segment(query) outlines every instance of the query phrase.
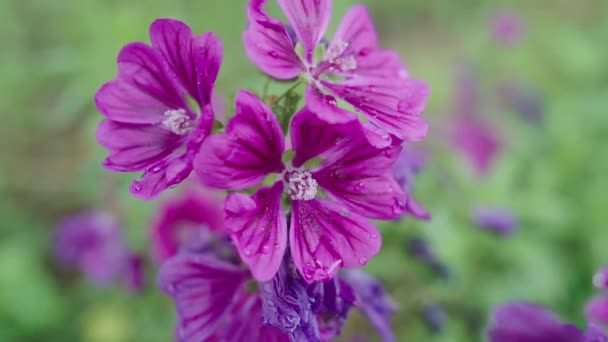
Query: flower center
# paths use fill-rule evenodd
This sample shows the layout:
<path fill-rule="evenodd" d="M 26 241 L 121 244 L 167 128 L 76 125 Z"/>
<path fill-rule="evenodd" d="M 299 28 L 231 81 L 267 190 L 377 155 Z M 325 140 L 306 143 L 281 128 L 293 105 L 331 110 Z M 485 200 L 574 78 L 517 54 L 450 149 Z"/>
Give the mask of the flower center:
<path fill-rule="evenodd" d="M 167 117 L 162 123 L 163 125 L 174 133 L 178 135 L 184 135 L 188 133 L 192 130 L 191 124 L 191 120 L 184 109 L 180 109 L 176 110 L 168 110 L 163 114 Z"/>
<path fill-rule="evenodd" d="M 312 176 L 309 172 L 303 171 L 304 172 L 296 171 L 290 171 L 286 173 L 286 179 L 288 182 L 288 194 L 292 200 L 302 200 L 306 201 L 314 199 L 316 197 L 318 184 L 316 180 Z"/>
<path fill-rule="evenodd" d="M 327 51 L 327 59 L 333 66 L 341 71 L 350 71 L 356 69 L 357 63 L 355 57 L 351 55 L 349 56 L 343 56 L 350 44 L 343 41 L 339 41 L 331 45 L 330 45 Z"/>

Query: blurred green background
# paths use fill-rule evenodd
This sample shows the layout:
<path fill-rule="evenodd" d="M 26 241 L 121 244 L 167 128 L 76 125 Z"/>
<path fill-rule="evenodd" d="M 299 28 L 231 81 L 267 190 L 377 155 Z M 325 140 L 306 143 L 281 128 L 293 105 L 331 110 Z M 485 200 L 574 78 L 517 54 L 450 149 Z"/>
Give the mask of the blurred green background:
<path fill-rule="evenodd" d="M 416 180 L 415 196 L 434 215 L 430 224 L 408 220 L 383 226 L 384 244 L 382 252 L 365 268 L 382 279 L 401 306 L 393 324 L 400 341 L 481 341 L 491 306 L 517 297 L 539 302 L 580 325 L 584 324 L 581 307 L 592 294 L 591 277 L 596 268 L 608 262 L 608 209 L 608 116 L 608 2 L 602 0 L 464 1 L 367 0 L 381 35 L 382 46 L 400 51 L 413 76 L 427 81 L 433 89 L 426 115 L 432 126 L 426 145 L 431 151 L 431 163 Z M 99 86 L 116 75 L 115 57 L 122 45 L 135 40 L 147 41 L 147 27 L 156 17 L 173 17 L 187 22 L 195 32 L 215 31 L 224 41 L 225 57 L 217 87 L 231 103 L 237 88 L 261 89 L 264 78 L 245 57 L 240 36 L 245 27 L 246 0 L 198 0 L 94 1 L 0 0 L 0 8 L 0 264 L 0 341 L 170 341 L 174 316 L 172 303 L 154 288 L 155 269 L 150 263 L 147 268 L 148 288 L 142 295 L 129 294 L 120 288 L 98 289 L 91 286 L 79 275 L 59 270 L 52 257 L 50 241 L 56 221 L 65 215 L 92 207 L 110 210 L 122 219 L 131 247 L 144 253 L 148 250 L 147 229 L 158 203 L 137 201 L 128 194 L 128 183 L 136 176 L 111 174 L 100 167 L 106 152 L 95 141 L 95 128 L 100 119 L 92 99 Z M 475 65 L 479 72 L 484 114 L 499 127 L 506 147 L 487 177 L 474 175 L 439 134 L 451 110 L 455 73 L 463 63 Z M 496 104 L 495 84 L 507 80 L 522 82 L 535 88 L 544 100 L 544 119 L 534 125 Z M 511 209 L 520 220 L 520 230 L 513 237 L 501 238 L 472 227 L 469 211 L 479 203 Z M 520 15 L 526 26 L 521 42 L 509 48 L 499 47 L 490 37 L 488 24 L 494 14 L 503 8 Z M 442 261 L 450 267 L 452 278 L 443 281 L 406 253 L 406 239 L 414 235 L 426 238 Z M 428 303 L 440 303 L 447 317 L 441 333 L 430 333 L 419 313 Z M 370 327 L 355 313 L 344 336 L 368 334 Z M 335 1 L 333 28 L 354 1 Z"/>

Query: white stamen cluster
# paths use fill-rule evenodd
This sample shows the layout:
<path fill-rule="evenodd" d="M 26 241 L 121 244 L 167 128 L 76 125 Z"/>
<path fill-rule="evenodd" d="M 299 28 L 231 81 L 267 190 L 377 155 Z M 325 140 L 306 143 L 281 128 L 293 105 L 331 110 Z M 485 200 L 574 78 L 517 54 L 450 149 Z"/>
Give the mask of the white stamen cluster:
<path fill-rule="evenodd" d="M 168 110 L 163 114 L 167 117 L 162 123 L 163 125 L 174 133 L 178 135 L 184 135 L 188 133 L 192 130 L 190 117 L 189 117 L 184 109 L 180 109 L 176 110 Z"/>
<path fill-rule="evenodd" d="M 343 55 L 350 44 L 346 42 L 342 41 L 338 41 L 330 46 L 327 51 L 327 58 L 330 63 L 335 67 L 341 71 L 348 71 L 356 69 L 357 65 L 356 60 L 354 56 L 343 56 Z"/>
<path fill-rule="evenodd" d="M 312 175 L 308 172 L 291 171 L 288 175 L 288 194 L 292 200 L 302 200 L 306 201 L 314 199 L 316 197 L 318 184 L 316 180 L 312 178 Z"/>

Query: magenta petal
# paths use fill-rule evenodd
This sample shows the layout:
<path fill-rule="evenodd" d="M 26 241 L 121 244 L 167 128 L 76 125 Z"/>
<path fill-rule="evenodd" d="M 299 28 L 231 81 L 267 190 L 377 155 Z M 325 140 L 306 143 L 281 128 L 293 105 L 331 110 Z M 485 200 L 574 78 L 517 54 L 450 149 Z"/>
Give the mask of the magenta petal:
<path fill-rule="evenodd" d="M 96 94 L 95 101 L 100 112 L 113 121 L 135 124 L 157 124 L 164 120 L 163 114 L 169 110 L 187 109 L 187 107 L 176 85 L 169 76 L 158 51 L 143 43 L 132 43 L 125 46 L 121 51 L 117 59 L 119 71 L 116 79 L 104 85 Z"/>
<path fill-rule="evenodd" d="M 283 171 L 282 155 L 285 149 L 285 143 L 280 124 L 268 106 L 253 94 L 242 91 L 237 95 L 236 108 L 236 115 L 229 123 L 225 134 L 210 136 L 203 144 L 200 151 L 195 160 L 195 170 L 205 184 L 212 187 L 237 190 L 249 188 L 262 182 L 267 174 Z"/>
<path fill-rule="evenodd" d="M 269 18 L 263 7 L 267 0 L 251 0 L 248 7 L 248 15 L 249 25 L 243 36 L 247 55 L 249 59 L 265 73 L 275 78 L 283 80 L 292 79 L 298 76 L 299 73 L 305 69 L 294 48 L 295 44 L 291 39 L 284 25 L 278 20 L 274 18 Z"/>
<path fill-rule="evenodd" d="M 148 168 L 144 173 L 140 179 L 133 181 L 130 187 L 130 191 L 133 196 L 142 200 L 151 200 L 156 198 L 165 190 L 180 183 L 189 176 L 192 170 L 192 159 L 187 155 L 182 155 L 166 160 L 162 160 Z"/>
<path fill-rule="evenodd" d="M 431 220 L 431 214 L 421 205 L 410 195 L 409 195 L 406 202 L 405 213 L 415 218 L 426 221 Z"/>
<path fill-rule="evenodd" d="M 219 70 L 222 58 L 222 46 L 220 40 L 213 33 L 207 33 L 199 37 L 195 37 L 190 28 L 185 24 L 179 21 L 170 19 L 158 19 L 150 26 L 150 36 L 153 46 L 161 52 L 171 71 L 180 82 L 190 96 L 202 106 L 210 103 L 211 97 L 211 92 Z M 198 87 L 202 88 L 200 92 Z"/>
<path fill-rule="evenodd" d="M 429 91 L 428 87 L 423 82 L 412 79 L 387 79 L 375 77 L 361 77 L 335 83 L 324 81 L 323 85 L 339 97 L 348 102 L 363 113 L 373 125 L 405 141 L 419 141 L 425 137 L 428 129 L 428 123 L 419 116 L 424 110 Z"/>
<path fill-rule="evenodd" d="M 316 281 L 323 281 L 331 279 L 342 266 L 351 268 L 364 266 L 380 249 L 381 238 L 375 226 L 364 218 L 348 210 L 348 208 L 333 201 L 320 199 L 307 201 L 294 201 L 289 239 L 293 260 L 300 273 L 308 283 Z"/>
<path fill-rule="evenodd" d="M 342 141 L 354 135 L 361 134 L 361 126 L 357 121 L 353 121 L 343 124 L 333 124 L 319 118 L 318 114 L 306 107 L 296 114 L 292 120 L 290 130 L 292 147 L 295 152 L 295 157 L 293 161 L 293 166 L 299 167 L 312 158 L 316 157 L 336 146 Z"/>
<path fill-rule="evenodd" d="M 343 43 L 348 44 L 343 54 L 347 56 L 364 56 L 378 48 L 378 41 L 377 34 L 368 10 L 364 5 L 359 4 L 352 7 L 344 16 L 338 28 L 330 45 L 337 45 Z M 358 62 L 356 67 L 359 67 Z"/>
<path fill-rule="evenodd" d="M 271 188 L 261 188 L 251 197 L 241 194 L 231 194 L 227 199 L 225 204 L 226 220 L 226 226 L 231 234 L 242 260 L 247 263 L 255 279 L 259 281 L 269 281 L 276 274 L 282 261 L 287 244 L 287 231 L 286 216 L 281 204 L 281 196 L 283 192 L 283 185 L 280 181 Z"/>
<path fill-rule="evenodd" d="M 190 254 L 183 254 L 175 257 L 164 263 L 160 270 L 158 281 L 158 286 L 168 295 L 172 297 L 175 302 L 179 317 L 179 321 L 177 331 L 180 341 L 195 342 L 204 341 L 214 333 L 222 323 L 233 299 L 235 292 L 243 285 L 246 278 L 246 272 L 238 267 L 209 256 Z"/>
<path fill-rule="evenodd" d="M 318 170 L 313 173 L 313 177 L 324 190 L 333 198 L 341 202 L 351 210 L 365 217 L 377 219 L 396 219 L 400 217 L 405 209 L 407 197 L 399 185 L 388 170 L 390 170 L 401 150 L 401 146 L 393 146 L 382 149 L 375 148 L 368 143 L 366 139 L 359 137 L 355 138 L 345 139 L 331 150 L 325 153 L 324 157 L 325 161 Z"/>
<path fill-rule="evenodd" d="M 332 0 L 277 0 L 283 11 L 288 19 L 304 49 L 306 59 L 309 63 L 313 63 L 313 57 L 314 49 L 326 32 L 331 18 L 331 14 Z"/>
<path fill-rule="evenodd" d="M 333 124 L 341 124 L 358 120 L 357 116 L 353 113 L 343 109 L 338 106 L 335 98 L 331 95 L 323 94 L 320 90 L 313 86 L 309 86 L 306 91 L 305 97 L 307 110 L 315 113 L 318 118 L 326 122 Z"/>
<path fill-rule="evenodd" d="M 105 161 L 104 166 L 111 170 L 124 172 L 127 171 L 139 171 L 149 166 L 170 154 L 183 143 L 183 137 L 174 134 L 170 131 L 160 127 L 144 125 L 127 124 L 111 121 L 106 119 L 100 123 L 96 132 L 97 138 L 100 144 L 109 150 L 109 155 Z"/>

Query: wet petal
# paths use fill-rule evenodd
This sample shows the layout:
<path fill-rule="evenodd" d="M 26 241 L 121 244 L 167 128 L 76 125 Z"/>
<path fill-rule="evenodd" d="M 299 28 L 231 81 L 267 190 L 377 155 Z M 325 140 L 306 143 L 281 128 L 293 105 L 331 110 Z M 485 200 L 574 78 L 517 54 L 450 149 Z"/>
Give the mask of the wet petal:
<path fill-rule="evenodd" d="M 359 4 L 352 7 L 344 16 L 338 28 L 330 45 L 337 45 L 343 43 L 347 44 L 342 55 L 349 56 L 365 56 L 378 48 L 378 41 L 377 34 L 368 10 L 364 5 Z"/>
<path fill-rule="evenodd" d="M 158 281 L 158 286 L 168 295 L 172 297 L 175 302 L 179 318 L 177 332 L 180 341 L 189 342 L 197 342 L 202 341 L 214 334 L 223 322 L 223 319 L 230 308 L 230 304 L 233 300 L 235 292 L 242 286 L 246 278 L 246 272 L 238 267 L 211 257 L 202 255 L 184 254 L 175 257 L 164 263 L 160 270 Z"/>
<path fill-rule="evenodd" d="M 129 171 L 139 171 L 148 167 L 159 160 L 168 156 L 177 148 L 183 144 L 184 138 L 166 129 L 156 126 L 128 124 L 111 121 L 106 119 L 99 124 L 96 134 L 98 142 L 104 147 L 109 150 L 109 155 L 104 162 L 104 166 L 109 169 L 122 172 Z"/>
<path fill-rule="evenodd" d="M 248 15 L 249 25 L 243 36 L 247 55 L 252 62 L 265 73 L 275 78 L 283 80 L 292 79 L 297 77 L 299 73 L 305 69 L 294 48 L 295 44 L 291 39 L 284 25 L 278 20 L 274 18 L 269 18 L 263 7 L 267 0 L 251 0 L 248 7 Z"/>
<path fill-rule="evenodd" d="M 394 179 L 390 171 L 392 166 L 401 150 L 401 146 L 393 146 L 382 149 L 375 148 L 369 144 L 365 138 L 361 137 L 345 139 L 331 150 L 325 153 L 323 163 L 319 169 L 313 173 L 313 177 L 318 183 L 331 197 L 347 206 L 351 210 L 365 217 L 377 219 L 395 219 L 400 217 L 405 209 L 407 197 L 399 185 Z"/>
<path fill-rule="evenodd" d="M 164 113 L 171 110 L 187 109 L 187 106 L 178 89 L 177 85 L 169 76 L 159 52 L 144 43 L 132 43 L 125 46 L 121 51 L 117 59 L 119 71 L 117 77 L 100 88 L 96 95 L 95 100 L 98 110 L 111 120 L 131 124 L 160 124 L 164 119 Z"/>
<path fill-rule="evenodd" d="M 158 19 L 150 26 L 150 36 L 153 46 L 160 51 L 174 76 L 178 79 L 189 95 L 197 101 L 201 107 L 211 102 L 211 92 L 220 67 L 223 53 L 221 42 L 213 33 L 206 33 L 197 38 L 188 26 L 180 21 L 169 19 Z"/>
<path fill-rule="evenodd" d="M 163 160 L 150 166 L 138 180 L 133 181 L 130 187 L 131 194 L 137 198 L 144 200 L 152 200 L 158 197 L 163 191 L 180 183 L 189 176 L 192 170 L 192 157 L 186 154 Z"/>
<path fill-rule="evenodd" d="M 320 199 L 306 201 L 294 201 L 293 208 L 289 241 L 294 262 L 299 271 L 307 282 L 324 281 L 332 278 L 341 267 L 347 267 L 351 268 L 364 266 L 379 250 L 381 245 L 381 238 L 375 226 L 359 215 L 349 212 L 348 208 L 332 201 Z"/>
<path fill-rule="evenodd" d="M 254 342 L 286 342 L 291 341 L 288 336 L 276 328 L 263 324 L 263 317 L 262 302 L 259 295 L 252 295 L 243 290 L 239 293 L 235 294 L 236 299 L 230 313 L 230 319 L 224 329 L 225 335 L 220 341 L 231 342 L 251 341 Z"/>
<path fill-rule="evenodd" d="M 338 97 L 346 101 L 362 112 L 373 125 L 382 131 L 395 136 L 401 140 L 410 141 L 420 141 L 427 135 L 428 123 L 419 116 L 424 110 L 429 92 L 429 88 L 423 82 L 409 78 L 403 79 L 387 79 L 375 77 L 360 77 L 338 82 L 322 81 L 323 85 Z"/>
<path fill-rule="evenodd" d="M 212 135 L 203 144 L 200 151 L 195 160 L 195 170 L 203 182 L 208 186 L 217 188 L 238 190 L 248 188 L 261 183 L 267 174 L 282 171 L 284 167 L 281 158 L 285 148 L 283 133 L 277 119 L 267 105 L 254 95 L 242 90 L 237 96 L 236 115 L 229 123 L 225 134 Z"/>
<path fill-rule="evenodd" d="M 229 195 L 225 203 L 226 225 L 231 234 L 242 260 L 247 263 L 254 277 L 259 281 L 268 281 L 275 275 L 281 264 L 287 244 L 287 231 L 286 216 L 281 204 L 281 196 L 283 192 L 283 185 L 280 181 L 271 188 L 261 188 L 252 197 L 237 193 Z"/>
<path fill-rule="evenodd" d="M 354 121 L 342 124 L 338 123 L 333 124 L 319 118 L 319 115 L 323 115 L 326 113 L 314 112 L 307 106 L 294 116 L 292 121 L 290 130 L 292 147 L 296 153 L 293 163 L 294 167 L 299 167 L 312 158 L 316 157 L 339 144 L 342 141 L 353 135 L 361 134 L 362 129 L 358 122 Z M 353 121 L 357 118 L 353 116 Z"/>
<path fill-rule="evenodd" d="M 287 17 L 297 36 L 304 49 L 306 59 L 309 63 L 313 63 L 313 57 L 314 49 L 326 32 L 331 18 L 331 14 L 332 0 L 277 0 L 283 11 Z"/>

